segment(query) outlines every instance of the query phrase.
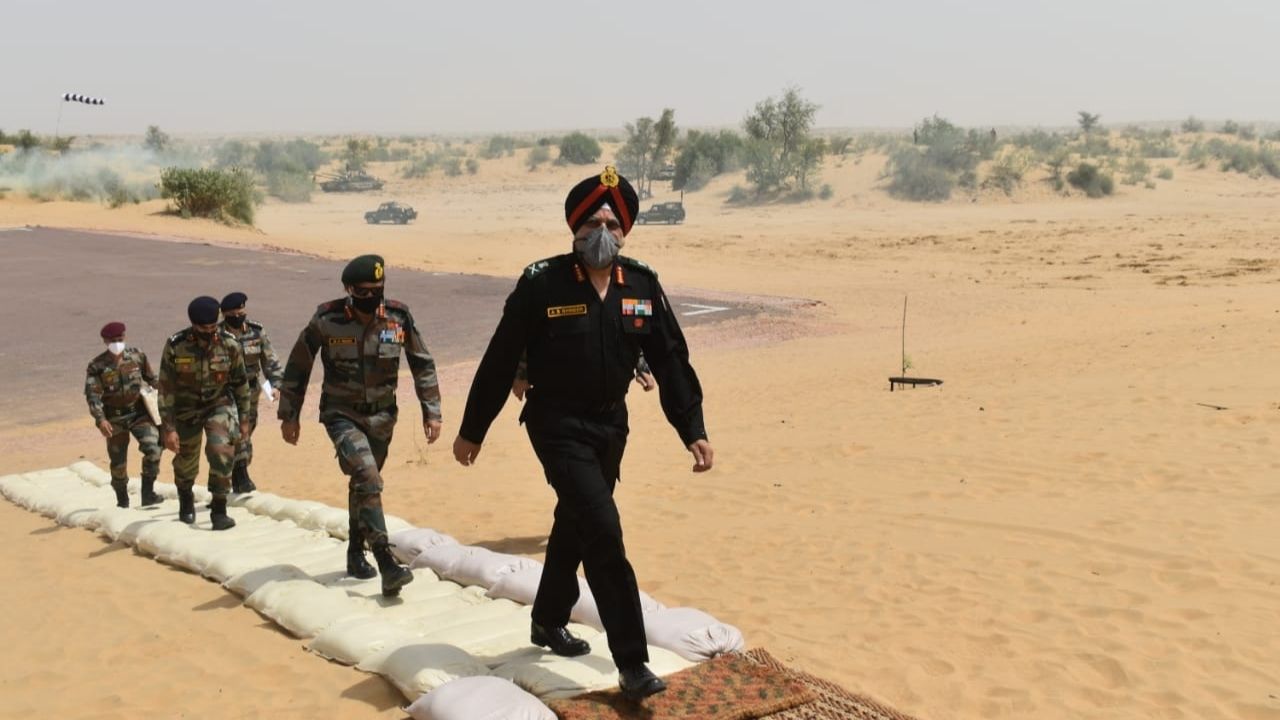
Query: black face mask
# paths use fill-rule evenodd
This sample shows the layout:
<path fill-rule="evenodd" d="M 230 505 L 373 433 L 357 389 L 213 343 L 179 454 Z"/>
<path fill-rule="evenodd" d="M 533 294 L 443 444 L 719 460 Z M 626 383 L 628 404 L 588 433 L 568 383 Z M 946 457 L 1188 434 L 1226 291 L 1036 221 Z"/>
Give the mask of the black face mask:
<path fill-rule="evenodd" d="M 353 296 L 351 297 L 352 305 L 359 311 L 366 314 L 373 314 L 383 302 L 383 297 L 381 293 L 377 293 L 370 297 L 361 298 Z"/>
<path fill-rule="evenodd" d="M 224 319 L 228 326 L 234 328 L 239 329 L 243 327 L 246 320 L 246 316 L 225 316 Z"/>

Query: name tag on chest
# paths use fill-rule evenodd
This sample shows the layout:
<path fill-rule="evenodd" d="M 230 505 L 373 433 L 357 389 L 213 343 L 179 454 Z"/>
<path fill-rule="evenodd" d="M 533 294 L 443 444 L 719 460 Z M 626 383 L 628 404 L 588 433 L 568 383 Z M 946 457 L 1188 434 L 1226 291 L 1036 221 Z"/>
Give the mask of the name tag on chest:
<path fill-rule="evenodd" d="M 548 318 L 552 318 L 587 315 L 587 307 L 584 303 L 576 305 L 553 306 L 547 308 L 546 313 Z"/>

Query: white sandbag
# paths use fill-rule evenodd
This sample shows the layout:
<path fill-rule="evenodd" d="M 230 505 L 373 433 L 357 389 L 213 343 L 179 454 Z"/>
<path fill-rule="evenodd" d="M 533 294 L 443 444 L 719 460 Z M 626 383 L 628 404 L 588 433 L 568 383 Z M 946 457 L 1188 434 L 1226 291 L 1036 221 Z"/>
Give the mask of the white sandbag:
<path fill-rule="evenodd" d="M 149 524 L 139 529 L 136 535 L 135 549 L 141 552 L 158 558 L 175 554 L 179 551 L 183 540 L 190 540 L 194 534 L 192 529 L 183 523 L 179 522 L 165 522 L 161 521 Z"/>
<path fill-rule="evenodd" d="M 643 615 L 648 644 L 669 650 L 688 660 L 699 662 L 730 652 L 741 652 L 745 646 L 743 635 L 738 628 L 720 622 L 712 616 L 700 610 L 682 607 L 662 609 Z"/>
<path fill-rule="evenodd" d="M 178 542 L 173 550 L 156 555 L 161 561 L 205 576 L 207 567 L 219 557 L 226 550 L 226 546 L 203 533 L 189 533 L 187 537 Z"/>
<path fill-rule="evenodd" d="M 308 578 L 306 574 L 294 566 L 286 564 L 273 564 L 249 570 L 236 575 L 222 584 L 225 588 L 239 595 L 246 597 L 271 583 Z"/>
<path fill-rule="evenodd" d="M 224 549 L 216 552 L 214 558 L 206 563 L 204 568 L 200 571 L 202 575 L 225 585 L 233 579 L 242 576 L 246 576 L 251 572 L 278 565 L 274 559 L 251 551 L 232 549 Z"/>
<path fill-rule="evenodd" d="M 17 498 L 24 496 L 32 491 L 33 485 L 24 475 L 17 474 L 0 477 L 0 494 L 15 504 L 25 508 L 27 506 Z"/>
<path fill-rule="evenodd" d="M 398 645 L 413 637 L 412 633 L 403 627 L 375 614 L 348 618 L 333 623 L 318 633 L 308 646 L 310 651 L 327 659 L 349 665 L 357 665 L 393 645 Z"/>
<path fill-rule="evenodd" d="M 70 465 L 67 469 L 73 472 L 85 482 L 95 486 L 105 486 L 110 484 L 110 473 L 100 468 L 90 461 L 82 460 Z"/>
<path fill-rule="evenodd" d="M 422 641 L 453 645 L 469 653 L 480 662 L 491 668 L 523 659 L 526 663 L 536 661 L 547 651 L 530 643 L 531 607 L 523 606 L 512 612 L 489 618 L 428 631 L 422 637 Z M 586 626 L 570 624 L 568 630 L 576 636 L 590 643 L 598 636 L 599 632 Z"/>
<path fill-rule="evenodd" d="M 274 518 L 282 512 L 285 505 L 286 499 L 272 493 L 260 492 L 255 492 L 242 503 L 244 508 L 257 515 Z"/>
<path fill-rule="evenodd" d="M 334 623 L 353 618 L 368 617 L 369 613 L 359 602 L 340 590 L 322 587 L 309 578 L 273 582 L 265 585 L 244 599 L 246 605 L 258 611 L 299 638 L 311 638 Z"/>
<path fill-rule="evenodd" d="M 458 558 L 444 577 L 464 586 L 479 586 L 490 589 L 502 576 L 525 570 L 535 569 L 541 572 L 541 562 L 520 556 L 498 553 L 479 547 L 472 547 L 471 551 Z"/>
<path fill-rule="evenodd" d="M 521 605 L 505 600 L 489 600 L 480 595 L 467 594 L 465 591 L 449 597 L 458 599 L 455 607 L 445 612 L 435 612 L 424 614 L 411 608 L 388 607 L 384 609 L 384 615 L 412 629 L 418 634 L 424 634 L 436 632 L 461 625 L 486 621 L 494 621 L 524 610 Z"/>
<path fill-rule="evenodd" d="M 453 567 L 464 557 L 477 549 L 471 546 L 451 545 L 440 545 L 424 549 L 413 561 L 410 565 L 411 568 L 425 567 L 431 570 L 441 577 L 448 579 L 452 572 Z"/>
<path fill-rule="evenodd" d="M 336 526 L 343 527 L 344 533 L 342 540 L 346 538 L 345 530 L 349 520 L 349 514 L 347 510 L 342 510 L 326 505 L 322 505 L 313 510 L 299 523 L 302 527 L 323 532 L 332 535 L 330 528 Z"/>
<path fill-rule="evenodd" d="M 272 517 L 279 520 L 288 520 L 300 527 L 305 527 L 303 523 L 307 516 L 316 510 L 328 506 L 315 501 L 285 499 L 279 514 L 273 514 Z"/>
<path fill-rule="evenodd" d="M 416 636 L 434 628 L 447 626 L 450 622 L 449 618 L 456 618 L 459 614 L 477 606 L 476 598 L 460 593 L 453 594 L 406 602 L 396 602 L 403 599 L 388 599 L 381 596 L 361 599 L 368 611 L 391 622 L 395 622 L 406 629 L 409 635 Z"/>
<path fill-rule="evenodd" d="M 415 720 L 556 720 L 556 715 L 543 703 L 508 680 L 487 676 L 472 676 L 453 680 L 420 697 L 404 710 Z"/>
<path fill-rule="evenodd" d="M 492 671 L 493 676 L 506 678 L 543 700 L 572 697 L 583 693 L 617 687 L 618 674 L 607 645 L 607 636 L 601 635 L 593 640 L 591 653 L 573 658 L 564 658 L 548 654 L 541 660 L 529 663 L 515 662 L 502 665 Z M 659 676 L 665 676 L 690 667 L 694 664 L 663 648 L 649 647 L 649 669 Z"/>
<path fill-rule="evenodd" d="M 98 526 L 98 506 L 90 507 L 86 505 L 72 508 L 60 512 L 56 518 L 57 524 L 65 526 L 96 530 Z"/>
<path fill-rule="evenodd" d="M 393 604 L 401 604 L 448 595 L 461 593 L 463 589 L 455 583 L 442 581 L 429 569 L 415 569 L 411 571 L 415 580 L 402 588 L 399 596 Z M 381 586 L 379 577 L 366 580 L 348 577 L 343 577 L 328 584 L 342 589 L 352 595 L 374 599 L 381 597 Z"/>
<path fill-rule="evenodd" d="M 579 576 L 580 598 L 571 610 L 571 620 L 603 630 L 603 624 L 600 618 L 599 611 L 593 595 L 585 580 Z M 642 611 L 646 615 L 666 607 L 643 591 L 639 591 L 639 598 Z"/>
<path fill-rule="evenodd" d="M 392 551 L 399 561 L 406 564 L 411 564 L 424 549 L 444 545 L 458 545 L 457 540 L 450 536 L 429 528 L 411 528 L 397 532 L 389 534 L 389 540 L 392 545 Z"/>
<path fill-rule="evenodd" d="M 115 541 L 136 547 L 138 534 L 144 529 L 151 525 L 162 524 L 170 525 L 181 524 L 169 519 L 159 519 L 141 512 L 130 509 L 120 509 L 123 513 L 127 513 L 128 520 L 115 536 Z"/>
<path fill-rule="evenodd" d="M 422 643 L 412 639 L 403 644 L 391 647 L 358 664 L 359 669 L 380 674 L 389 680 L 411 701 L 450 681 L 463 677 L 480 676 L 489 674 L 488 668 L 460 649 L 447 645 Z"/>

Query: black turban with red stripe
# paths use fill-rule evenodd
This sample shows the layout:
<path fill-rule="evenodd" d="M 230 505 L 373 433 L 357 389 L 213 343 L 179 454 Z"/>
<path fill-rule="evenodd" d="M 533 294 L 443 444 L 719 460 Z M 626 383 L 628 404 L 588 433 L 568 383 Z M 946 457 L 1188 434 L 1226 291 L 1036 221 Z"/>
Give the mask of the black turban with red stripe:
<path fill-rule="evenodd" d="M 600 208 L 607 203 L 620 222 L 623 235 L 629 234 L 639 209 L 639 200 L 636 192 L 632 186 L 625 178 L 618 174 L 613 166 L 609 166 L 599 175 L 590 177 L 577 184 L 569 193 L 565 202 L 566 221 L 574 233 Z"/>

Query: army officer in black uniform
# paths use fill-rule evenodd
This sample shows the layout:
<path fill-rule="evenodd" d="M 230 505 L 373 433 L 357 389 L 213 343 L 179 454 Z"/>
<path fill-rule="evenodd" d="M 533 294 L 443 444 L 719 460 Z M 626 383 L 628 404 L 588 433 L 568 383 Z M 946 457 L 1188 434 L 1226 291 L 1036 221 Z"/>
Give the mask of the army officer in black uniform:
<path fill-rule="evenodd" d="M 566 219 L 573 233 L 573 252 L 528 265 L 508 299 L 502 317 L 477 370 L 453 452 L 462 465 L 474 464 L 490 425 L 503 406 L 522 354 L 527 353 L 529 388 L 521 419 L 558 500 L 538 593 L 532 611 L 532 642 L 568 656 L 589 653 L 589 645 L 565 629 L 579 595 L 576 572 L 580 562 L 596 601 L 624 693 L 636 700 L 664 690 L 666 685 L 647 668 L 647 645 L 635 574 L 625 555 L 619 513 L 613 498 L 629 427 L 625 396 L 642 351 L 656 379 L 664 414 L 694 458 L 694 472 L 710 470 L 714 461 L 703 420 L 701 386 L 689 361 L 686 343 L 653 269 L 618 253 L 638 211 L 638 199 L 630 183 L 611 167 L 573 187 L 565 203 Z"/>

